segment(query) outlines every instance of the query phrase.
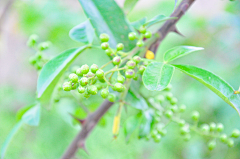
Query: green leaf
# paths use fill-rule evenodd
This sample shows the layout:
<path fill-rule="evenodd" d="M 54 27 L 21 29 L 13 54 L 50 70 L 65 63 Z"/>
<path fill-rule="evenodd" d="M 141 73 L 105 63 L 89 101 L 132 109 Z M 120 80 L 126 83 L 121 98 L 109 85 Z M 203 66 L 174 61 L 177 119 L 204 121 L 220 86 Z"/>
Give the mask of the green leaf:
<path fill-rule="evenodd" d="M 138 1 L 139 0 L 125 0 L 123 9 L 125 10 L 126 14 L 127 14 L 131 11 Z"/>
<path fill-rule="evenodd" d="M 146 17 L 143 18 L 137 21 L 131 23 L 131 27 L 132 26 L 136 29 L 138 29 L 143 25 L 146 23 L 147 19 Z"/>
<path fill-rule="evenodd" d="M 20 121 L 23 115 L 31 108 L 37 104 L 32 104 L 27 106 L 26 106 L 18 110 L 16 117 L 16 120 L 19 121 Z"/>
<path fill-rule="evenodd" d="M 27 111 L 22 117 L 22 121 L 27 124 L 31 126 L 37 126 L 39 123 L 40 119 L 40 115 L 41 109 L 40 104 L 38 104 L 36 105 Z"/>
<path fill-rule="evenodd" d="M 145 137 L 150 134 L 152 123 L 153 125 L 153 121 L 154 111 L 151 109 L 148 110 L 143 112 L 143 117 L 140 125 L 139 132 L 139 138 L 141 138 Z"/>
<path fill-rule="evenodd" d="M 161 22 L 172 19 L 177 19 L 177 17 L 167 17 L 164 15 L 158 15 L 154 17 L 143 25 L 147 26 L 145 27 L 150 27 L 150 26 L 155 24 Z"/>
<path fill-rule="evenodd" d="M 130 41 L 128 38 L 128 33 L 132 31 L 131 27 L 127 21 L 125 16 L 123 12 L 119 6 L 118 6 L 114 0 L 79 0 L 84 11 L 88 18 L 89 18 L 92 25 L 96 32 L 96 33 L 98 37 L 101 33 L 107 33 L 110 37 L 109 43 L 111 47 L 116 48 L 117 43 L 123 43 L 125 47 L 125 50 L 128 51 L 132 50 L 135 46 L 135 41 Z"/>
<path fill-rule="evenodd" d="M 240 116 L 240 99 L 239 95 L 235 94 L 234 93 L 234 89 L 226 82 L 222 79 L 216 75 L 208 71 L 194 66 L 188 65 L 172 65 L 179 69 L 183 72 L 190 76 L 194 78 L 206 86 L 216 94 L 220 97 L 227 103 L 235 109 L 238 113 Z"/>
<path fill-rule="evenodd" d="M 4 156 L 6 152 L 7 148 L 11 141 L 14 136 L 21 127 L 23 123 L 23 122 L 21 119 L 13 128 L 9 134 L 8 135 L 1 148 L 1 159 L 4 159 Z"/>
<path fill-rule="evenodd" d="M 137 115 L 129 117 L 125 122 L 124 125 L 124 131 L 127 143 L 129 141 L 130 137 L 137 128 L 138 127 L 140 122 L 141 122 L 141 118 L 142 118 L 141 114 L 137 114 Z"/>
<path fill-rule="evenodd" d="M 78 55 L 88 48 L 88 46 L 83 46 L 79 48 L 70 49 L 65 51 L 51 60 L 47 63 L 44 66 L 41 71 L 38 79 L 37 86 L 38 97 L 42 103 L 46 103 L 49 102 L 50 98 L 55 86 L 62 75 L 65 71 Z"/>
<path fill-rule="evenodd" d="M 143 82 L 145 86 L 148 90 L 155 91 L 159 91 L 163 90 L 167 87 L 170 82 L 173 75 L 174 69 L 174 67 L 170 65 L 159 62 L 151 62 L 153 63 L 149 64 L 144 72 L 143 77 Z"/>
<path fill-rule="evenodd" d="M 129 91 L 126 98 L 126 103 L 127 101 L 130 105 L 131 106 L 137 109 L 144 110 L 148 108 L 148 106 L 145 100 L 142 96 L 138 94 L 136 96 L 130 89 Z"/>
<path fill-rule="evenodd" d="M 89 21 L 89 20 L 86 21 L 76 26 L 70 30 L 69 35 L 73 40 L 84 43 L 92 43 L 95 35 L 95 33 Z"/>
<path fill-rule="evenodd" d="M 164 60 L 165 62 L 169 62 L 174 60 L 178 58 L 194 52 L 197 51 L 205 49 L 201 47 L 185 46 L 178 46 L 173 48 L 172 48 L 165 52 L 164 56 Z"/>

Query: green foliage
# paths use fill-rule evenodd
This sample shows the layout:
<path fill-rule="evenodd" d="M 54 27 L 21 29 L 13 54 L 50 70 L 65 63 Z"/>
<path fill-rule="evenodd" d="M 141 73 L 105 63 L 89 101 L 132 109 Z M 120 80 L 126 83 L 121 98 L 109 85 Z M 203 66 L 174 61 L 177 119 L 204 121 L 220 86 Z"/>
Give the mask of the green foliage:
<path fill-rule="evenodd" d="M 126 99 L 126 102 L 130 104 L 127 104 L 137 109 L 144 110 L 148 109 L 148 106 L 145 100 L 141 95 L 137 94 L 137 95 L 131 91 L 129 91 L 127 95 L 125 101 Z"/>
<path fill-rule="evenodd" d="M 137 0 L 125 0 L 123 10 L 124 8 L 124 10 L 128 15 L 129 11 L 130 13 L 131 11 L 137 3 L 139 1 Z"/>
<path fill-rule="evenodd" d="M 143 25 L 147 27 L 151 27 L 150 26 L 155 24 L 158 23 L 171 19 L 178 19 L 175 17 L 168 17 L 164 15 L 158 15 L 154 17 L 145 23 Z"/>

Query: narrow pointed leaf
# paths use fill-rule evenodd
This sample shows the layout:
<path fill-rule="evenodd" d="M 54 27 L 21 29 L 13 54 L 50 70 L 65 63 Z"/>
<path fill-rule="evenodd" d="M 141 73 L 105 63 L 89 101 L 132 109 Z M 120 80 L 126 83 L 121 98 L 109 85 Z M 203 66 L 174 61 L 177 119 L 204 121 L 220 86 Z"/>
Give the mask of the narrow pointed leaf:
<path fill-rule="evenodd" d="M 54 58 L 47 63 L 45 64 L 40 73 L 37 84 L 37 89 L 38 97 L 42 103 L 46 103 L 49 102 L 52 93 L 58 81 L 62 75 L 65 71 L 78 55 L 88 48 L 88 46 L 83 46 L 79 48 L 70 49 L 65 51 Z"/>
<path fill-rule="evenodd" d="M 40 121 L 40 115 L 41 109 L 40 104 L 37 104 L 37 105 L 28 110 L 22 117 L 22 121 L 27 124 L 31 126 L 38 126 L 38 125 Z"/>
<path fill-rule="evenodd" d="M 150 27 L 150 26 L 155 24 L 161 22 L 172 19 L 178 19 L 175 17 L 167 17 L 164 15 L 158 15 L 156 16 L 144 24 L 146 27 Z"/>
<path fill-rule="evenodd" d="M 143 18 L 137 21 L 131 23 L 131 27 L 132 26 L 136 29 L 138 29 L 143 25 L 146 23 L 147 19 L 146 17 Z"/>
<path fill-rule="evenodd" d="M 135 42 L 128 39 L 128 33 L 132 31 L 131 27 L 127 21 L 125 16 L 123 12 L 119 6 L 118 6 L 114 0 L 79 0 L 80 3 L 86 15 L 89 19 L 98 37 L 101 33 L 107 33 L 110 37 L 109 43 L 111 47 L 115 48 L 118 42 L 119 43 L 123 43 L 126 51 L 129 51 L 135 47 Z"/>
<path fill-rule="evenodd" d="M 239 95 L 235 94 L 234 93 L 234 89 L 226 82 L 222 79 L 216 75 L 208 71 L 194 66 L 188 65 L 172 65 L 179 69 L 183 72 L 190 76 L 194 78 L 206 86 L 216 94 L 220 97 L 227 103 L 235 109 L 238 113 L 240 116 L 240 99 Z"/>
<path fill-rule="evenodd" d="M 187 46 L 179 46 L 172 48 L 165 52 L 164 56 L 164 60 L 165 62 L 169 62 L 181 57 L 194 52 L 205 49 L 201 47 Z"/>
<path fill-rule="evenodd" d="M 174 67 L 170 65 L 159 62 L 151 62 L 153 63 L 149 64 L 144 72 L 143 77 L 143 82 L 145 86 L 148 90 L 155 91 L 159 91 L 163 90 L 167 87 L 170 82 L 173 75 L 174 69 Z"/>
<path fill-rule="evenodd" d="M 139 0 L 125 0 L 123 9 L 125 10 L 126 14 L 128 14 L 134 7 L 138 1 Z"/>
<path fill-rule="evenodd" d="M 89 21 L 89 20 L 86 21 L 76 26 L 70 30 L 69 35 L 73 40 L 84 43 L 89 44 L 87 43 L 92 43 L 95 35 L 95 33 Z"/>
<path fill-rule="evenodd" d="M 36 105 L 37 104 L 32 104 L 27 106 L 20 108 L 22 109 L 19 109 L 16 115 L 16 120 L 19 121 L 21 120 L 23 115 L 30 109 Z"/>
<path fill-rule="evenodd" d="M 126 102 L 131 104 L 129 105 L 137 109 L 144 110 L 148 109 L 148 106 L 145 100 L 142 96 L 138 94 L 136 96 L 130 89 L 129 91 L 126 98 Z"/>

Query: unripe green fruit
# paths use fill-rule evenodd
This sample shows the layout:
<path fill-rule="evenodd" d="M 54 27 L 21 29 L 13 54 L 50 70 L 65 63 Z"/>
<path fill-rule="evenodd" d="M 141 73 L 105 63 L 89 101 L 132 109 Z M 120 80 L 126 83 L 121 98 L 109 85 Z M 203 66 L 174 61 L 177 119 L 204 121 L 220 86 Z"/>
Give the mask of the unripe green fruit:
<path fill-rule="evenodd" d="M 106 49 L 105 52 L 109 57 L 110 55 L 111 57 L 112 53 L 111 49 Z"/>
<path fill-rule="evenodd" d="M 50 42 L 43 42 L 38 45 L 38 49 L 41 51 L 48 49 L 50 46 Z"/>
<path fill-rule="evenodd" d="M 107 42 L 105 42 L 101 44 L 101 48 L 104 50 L 108 49 L 109 47 L 109 43 Z"/>
<path fill-rule="evenodd" d="M 185 126 L 186 123 L 184 119 L 180 119 L 178 122 L 178 125 L 181 127 Z"/>
<path fill-rule="evenodd" d="M 141 47 L 145 44 L 144 43 L 141 39 L 140 41 L 138 41 L 136 45 L 139 47 Z"/>
<path fill-rule="evenodd" d="M 161 118 L 156 116 L 155 115 L 154 120 L 157 124 L 158 123 L 161 121 Z"/>
<path fill-rule="evenodd" d="M 129 41 L 130 40 L 135 40 L 136 38 L 136 33 L 134 32 L 132 32 L 128 34 Z"/>
<path fill-rule="evenodd" d="M 158 111 L 155 112 L 155 113 L 157 117 L 162 117 L 162 112 Z"/>
<path fill-rule="evenodd" d="M 39 35 L 34 34 L 30 36 L 28 40 L 27 44 L 29 47 L 33 47 L 36 43 L 39 37 L 37 36 Z"/>
<path fill-rule="evenodd" d="M 145 38 L 151 38 L 152 34 L 151 31 L 147 31 L 144 35 Z"/>
<path fill-rule="evenodd" d="M 100 90 L 102 89 L 102 84 L 98 83 L 96 83 L 95 85 L 99 91 Z"/>
<path fill-rule="evenodd" d="M 175 105 L 178 101 L 178 99 L 174 97 L 170 100 L 170 103 L 171 105 Z"/>
<path fill-rule="evenodd" d="M 180 129 L 180 133 L 181 135 L 185 135 L 189 133 L 190 131 L 188 126 L 185 126 Z"/>
<path fill-rule="evenodd" d="M 143 64 L 144 66 L 148 66 L 150 62 L 148 61 L 144 61 Z"/>
<path fill-rule="evenodd" d="M 117 82 L 122 83 L 126 82 L 125 81 L 125 77 L 121 75 L 120 74 L 117 78 Z"/>
<path fill-rule="evenodd" d="M 98 90 L 96 86 L 94 85 L 92 85 L 88 87 L 88 92 L 93 95 L 96 95 Z"/>
<path fill-rule="evenodd" d="M 178 111 L 178 109 L 177 105 L 174 105 L 170 107 L 171 111 L 175 113 L 179 112 Z"/>
<path fill-rule="evenodd" d="M 124 47 L 123 43 L 118 43 L 116 47 L 117 51 L 123 50 L 124 48 Z"/>
<path fill-rule="evenodd" d="M 127 71 L 126 69 L 125 76 L 128 78 L 134 78 L 135 74 L 134 70 L 130 69 L 128 69 Z"/>
<path fill-rule="evenodd" d="M 208 148 L 209 150 L 213 150 L 216 146 L 216 141 L 214 140 L 210 141 L 208 144 Z"/>
<path fill-rule="evenodd" d="M 135 74 L 135 78 L 134 76 L 133 80 L 137 81 L 139 77 L 139 75 L 137 74 Z"/>
<path fill-rule="evenodd" d="M 78 83 L 72 83 L 72 90 L 74 90 L 78 87 Z"/>
<path fill-rule="evenodd" d="M 216 130 L 216 124 L 212 122 L 212 123 L 209 124 L 210 128 L 210 131 L 212 131 Z"/>
<path fill-rule="evenodd" d="M 167 130 L 165 129 L 162 129 L 160 130 L 157 131 L 163 136 L 166 136 L 167 132 Z"/>
<path fill-rule="evenodd" d="M 78 92 L 82 94 L 83 93 L 85 92 L 85 88 L 81 86 L 78 87 Z"/>
<path fill-rule="evenodd" d="M 168 94 L 167 92 L 166 99 L 170 101 L 173 97 L 173 94 L 169 92 Z"/>
<path fill-rule="evenodd" d="M 96 72 L 96 76 L 100 79 L 102 79 L 104 76 L 104 71 L 100 69 Z M 100 82 L 101 82 L 101 81 L 100 80 Z"/>
<path fill-rule="evenodd" d="M 226 134 L 222 134 L 220 137 L 220 141 L 224 143 L 226 143 L 228 140 L 228 138 Z"/>
<path fill-rule="evenodd" d="M 223 124 L 222 123 L 218 123 L 217 126 L 217 128 L 216 128 L 218 132 L 222 132 L 224 128 Z"/>
<path fill-rule="evenodd" d="M 89 71 L 89 66 L 86 64 L 81 66 L 81 71 L 83 74 L 87 74 Z"/>
<path fill-rule="evenodd" d="M 96 73 L 96 72 L 98 69 L 98 65 L 94 64 L 92 65 L 91 65 L 90 69 L 92 73 Z"/>
<path fill-rule="evenodd" d="M 145 34 L 146 32 L 146 27 L 145 26 L 141 26 L 139 29 L 139 31 L 140 33 Z"/>
<path fill-rule="evenodd" d="M 59 97 L 55 97 L 54 100 L 55 103 L 59 102 L 60 98 Z"/>
<path fill-rule="evenodd" d="M 173 114 L 174 113 L 170 110 L 168 110 L 165 112 L 165 116 L 170 119 L 172 118 Z"/>
<path fill-rule="evenodd" d="M 116 98 L 115 94 L 109 94 L 108 97 L 107 97 L 110 102 L 115 102 Z"/>
<path fill-rule="evenodd" d="M 81 68 L 79 68 L 76 70 L 76 74 L 79 76 L 83 76 L 83 74 L 81 70 Z"/>
<path fill-rule="evenodd" d="M 101 41 L 102 42 L 108 42 L 109 41 L 109 37 L 108 34 L 104 33 L 102 33 L 102 35 L 101 33 L 99 37 Z"/>
<path fill-rule="evenodd" d="M 102 99 L 103 97 L 104 99 L 108 97 L 109 93 L 109 90 L 107 89 L 103 89 L 101 92 Z"/>
<path fill-rule="evenodd" d="M 134 56 L 132 60 L 137 64 L 141 61 L 141 57 L 139 56 Z"/>
<path fill-rule="evenodd" d="M 204 123 L 201 127 L 201 131 L 205 133 L 208 133 L 210 129 L 209 125 L 205 124 Z"/>
<path fill-rule="evenodd" d="M 163 90 L 166 91 L 170 91 L 172 89 L 172 85 L 170 84 Z"/>
<path fill-rule="evenodd" d="M 72 88 L 72 84 L 69 82 L 64 82 L 62 87 L 64 91 L 70 91 Z"/>
<path fill-rule="evenodd" d="M 97 78 L 93 78 L 91 82 L 92 85 L 96 83 L 97 82 Z"/>
<path fill-rule="evenodd" d="M 158 143 L 161 141 L 161 136 L 162 135 L 158 134 L 157 135 L 153 137 L 155 142 Z"/>
<path fill-rule="evenodd" d="M 189 134 L 184 135 L 184 139 L 183 137 L 184 141 L 189 141 L 191 139 L 191 135 Z"/>
<path fill-rule="evenodd" d="M 117 83 L 115 84 L 114 85 L 114 89 L 115 91 L 122 92 L 124 88 L 123 89 L 123 84 L 121 83 Z"/>
<path fill-rule="evenodd" d="M 78 77 L 75 73 L 71 73 L 69 76 L 69 78 L 73 83 L 77 83 L 78 81 Z"/>
<path fill-rule="evenodd" d="M 231 137 L 238 138 L 240 135 L 240 131 L 237 129 L 236 129 L 232 131 Z"/>
<path fill-rule="evenodd" d="M 142 75 L 144 72 L 146 68 L 145 66 L 141 65 L 139 68 L 139 73 Z"/>
<path fill-rule="evenodd" d="M 131 60 L 127 62 L 126 65 L 128 69 L 134 69 L 136 65 L 137 64 L 133 61 Z"/>
<path fill-rule="evenodd" d="M 115 65 L 119 65 L 121 62 L 121 57 L 117 56 L 113 58 L 113 64 Z"/>
<path fill-rule="evenodd" d="M 192 114 L 191 118 L 195 121 L 198 121 L 200 116 L 199 112 L 198 111 L 194 111 Z"/>
<path fill-rule="evenodd" d="M 179 108 L 180 113 L 181 112 L 184 112 L 186 109 L 186 107 L 183 103 Z"/>
<path fill-rule="evenodd" d="M 80 80 L 80 84 L 81 86 L 85 86 L 89 83 L 89 79 L 85 77 L 82 77 Z"/>
<path fill-rule="evenodd" d="M 158 131 L 154 129 L 154 130 L 151 131 L 151 136 L 154 138 L 157 134 L 158 136 Z"/>
<path fill-rule="evenodd" d="M 105 83 L 107 82 L 103 79 L 105 78 L 99 78 L 98 80 L 100 81 L 98 82 Z"/>
<path fill-rule="evenodd" d="M 228 147 L 233 147 L 234 146 L 234 142 L 233 139 L 229 138 L 227 142 Z"/>
<path fill-rule="evenodd" d="M 165 99 L 163 95 L 158 95 L 155 99 L 160 103 L 164 102 Z"/>
<path fill-rule="evenodd" d="M 40 59 L 38 60 L 42 59 L 42 52 L 37 52 L 36 56 L 35 54 L 36 59 Z"/>
<path fill-rule="evenodd" d="M 29 63 L 33 65 L 36 63 L 36 58 L 34 57 L 30 57 L 29 59 Z"/>
<path fill-rule="evenodd" d="M 83 95 L 84 97 L 88 99 L 88 98 L 92 95 L 87 92 L 89 91 L 85 91 Z"/>

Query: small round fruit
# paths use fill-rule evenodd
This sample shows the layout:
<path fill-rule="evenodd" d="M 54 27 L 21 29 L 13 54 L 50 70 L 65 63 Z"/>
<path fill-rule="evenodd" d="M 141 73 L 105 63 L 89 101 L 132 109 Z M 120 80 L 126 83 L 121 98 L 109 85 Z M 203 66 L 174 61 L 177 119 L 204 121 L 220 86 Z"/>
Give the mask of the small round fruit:
<path fill-rule="evenodd" d="M 220 141 L 224 143 L 226 143 L 228 140 L 228 138 L 226 134 L 222 134 L 220 137 Z"/>
<path fill-rule="evenodd" d="M 170 119 L 172 118 L 173 114 L 174 113 L 170 110 L 168 110 L 165 112 L 165 116 Z"/>
<path fill-rule="evenodd" d="M 154 137 L 157 135 L 158 135 L 158 131 L 154 129 L 154 130 L 151 131 L 151 136 Z"/>
<path fill-rule="evenodd" d="M 163 95 L 159 95 L 154 99 L 160 103 L 164 102 L 165 99 Z"/>
<path fill-rule="evenodd" d="M 144 43 L 141 39 L 140 41 L 138 41 L 136 45 L 139 47 L 141 47 L 145 44 Z"/>
<path fill-rule="evenodd" d="M 29 59 L 29 63 L 33 65 L 36 63 L 36 58 L 34 57 L 30 57 Z"/>
<path fill-rule="evenodd" d="M 81 86 L 85 86 L 89 83 L 89 79 L 86 77 L 82 77 L 80 80 L 80 84 Z"/>
<path fill-rule="evenodd" d="M 208 133 L 210 129 L 209 125 L 205 124 L 204 123 L 201 127 L 201 131 L 205 133 Z"/>
<path fill-rule="evenodd" d="M 158 135 L 154 136 L 154 140 L 157 144 L 158 143 L 161 141 L 161 135 L 160 134 L 156 134 Z"/>
<path fill-rule="evenodd" d="M 104 42 L 101 44 L 101 48 L 104 50 L 108 49 L 109 47 L 109 43 L 108 42 Z"/>
<path fill-rule="evenodd" d="M 97 87 L 94 85 L 92 85 L 88 87 L 88 92 L 92 95 L 96 95 L 98 91 Z"/>
<path fill-rule="evenodd" d="M 72 90 L 74 90 L 78 87 L 78 83 L 72 83 Z"/>
<path fill-rule="evenodd" d="M 163 136 L 166 136 L 167 132 L 167 130 L 165 129 L 161 129 L 157 131 Z"/>
<path fill-rule="evenodd" d="M 121 62 L 121 57 L 117 56 L 113 58 L 113 64 L 115 65 L 119 65 Z"/>
<path fill-rule="evenodd" d="M 78 92 L 82 94 L 83 93 L 85 92 L 85 88 L 81 86 L 78 87 Z"/>
<path fill-rule="evenodd" d="M 145 34 L 146 32 L 146 27 L 145 26 L 141 26 L 139 29 L 139 31 L 140 33 Z"/>
<path fill-rule="evenodd" d="M 166 98 L 166 99 L 170 101 L 173 97 L 173 94 L 171 93 L 167 93 Z"/>
<path fill-rule="evenodd" d="M 178 111 L 178 106 L 176 105 L 172 105 L 170 108 L 172 112 L 177 113 Z"/>
<path fill-rule="evenodd" d="M 127 62 L 126 65 L 129 69 L 134 69 L 136 65 L 137 64 L 133 61 L 131 60 Z"/>
<path fill-rule="evenodd" d="M 69 78 L 73 83 L 77 83 L 78 81 L 78 77 L 75 73 L 71 73 L 69 76 Z"/>
<path fill-rule="evenodd" d="M 185 126 L 186 123 L 184 119 L 180 119 L 178 122 L 178 125 L 181 127 Z"/>
<path fill-rule="evenodd" d="M 92 64 L 94 65 L 91 65 L 90 69 L 92 73 L 96 73 L 97 69 L 98 71 L 98 66 L 96 64 Z"/>
<path fill-rule="evenodd" d="M 108 97 L 109 93 L 109 90 L 107 89 L 103 89 L 101 92 L 102 99 L 103 97 L 104 99 Z"/>
<path fill-rule="evenodd" d="M 85 93 L 82 95 L 86 98 L 88 98 L 92 95 L 90 94 L 89 94 L 86 90 Z"/>
<path fill-rule="evenodd" d="M 117 51 L 123 50 L 124 48 L 124 44 L 122 43 L 118 43 L 116 47 Z"/>
<path fill-rule="evenodd" d="M 150 50 L 147 50 L 146 54 L 145 55 L 146 58 L 149 59 L 154 59 L 155 58 L 155 54 Z"/>
<path fill-rule="evenodd" d="M 144 35 L 145 38 L 151 38 L 152 34 L 151 31 L 147 31 Z"/>
<path fill-rule="evenodd" d="M 209 150 L 213 150 L 216 146 L 216 141 L 214 140 L 210 141 L 208 144 L 208 148 Z"/>
<path fill-rule="evenodd" d="M 191 139 L 191 135 L 189 133 L 185 135 L 183 139 L 185 140 L 183 141 L 189 141 Z"/>
<path fill-rule="evenodd" d="M 70 91 L 72 88 L 72 84 L 69 82 L 64 82 L 62 87 L 64 91 Z"/>
<path fill-rule="evenodd" d="M 133 80 L 137 81 L 139 77 L 139 74 L 135 74 L 135 78 L 134 76 Z"/>
<path fill-rule="evenodd" d="M 117 82 L 122 83 L 126 82 L 125 81 L 125 77 L 121 75 L 120 74 L 117 78 Z"/>
<path fill-rule="evenodd" d="M 172 105 L 175 105 L 178 101 L 179 100 L 175 97 L 173 97 L 170 101 L 171 106 Z"/>
<path fill-rule="evenodd" d="M 139 56 L 134 56 L 132 60 L 137 64 L 141 61 L 141 57 Z"/>
<path fill-rule="evenodd" d="M 233 147 L 234 146 L 234 142 L 233 139 L 229 138 L 227 142 L 228 147 Z"/>
<path fill-rule="evenodd" d="M 127 71 L 126 69 L 125 76 L 128 78 L 134 78 L 135 74 L 134 70 L 130 69 L 128 69 Z"/>
<path fill-rule="evenodd" d="M 232 131 L 231 137 L 238 138 L 240 135 L 240 131 L 237 129 L 236 129 Z"/>
<path fill-rule="evenodd" d="M 222 123 L 218 123 L 217 126 L 217 128 L 216 128 L 218 132 L 222 132 L 224 128 L 223 124 Z"/>
<path fill-rule="evenodd" d="M 166 91 L 170 91 L 172 89 L 172 85 L 170 84 L 163 90 Z"/>
<path fill-rule="evenodd" d="M 120 92 L 124 91 L 123 90 L 123 84 L 121 83 L 115 83 L 114 86 L 114 90 Z"/>
<path fill-rule="evenodd" d="M 139 73 L 142 74 L 143 74 L 146 68 L 144 65 L 141 65 L 139 68 Z"/>
<path fill-rule="evenodd" d="M 111 57 L 112 53 L 111 49 L 106 49 L 105 52 L 109 57 L 110 55 Z"/>
<path fill-rule="evenodd" d="M 81 72 L 81 68 L 79 68 L 76 70 L 76 74 L 79 76 L 83 76 L 83 73 Z"/>
<path fill-rule="evenodd" d="M 95 85 L 99 91 L 100 90 L 102 89 L 102 84 L 98 83 L 96 83 Z"/>
<path fill-rule="evenodd" d="M 181 135 L 185 135 L 189 133 L 190 131 L 188 126 L 185 126 L 180 129 L 180 133 Z"/>
<path fill-rule="evenodd" d="M 136 33 L 134 32 L 132 32 L 128 34 L 129 41 L 130 40 L 135 40 L 136 38 Z"/>
<path fill-rule="evenodd" d="M 180 112 L 184 112 L 186 109 L 186 105 L 182 104 L 179 108 L 179 110 Z"/>
<path fill-rule="evenodd" d="M 102 42 L 108 42 L 109 41 L 109 37 L 108 34 L 104 33 L 102 33 L 102 35 L 101 33 L 99 37 L 101 41 Z"/>
<path fill-rule="evenodd" d="M 89 66 L 86 64 L 81 66 L 81 71 L 83 74 L 87 74 L 89 71 Z"/>
<path fill-rule="evenodd" d="M 212 131 L 216 130 L 216 124 L 212 122 L 212 123 L 209 124 L 210 128 L 210 131 Z"/>
<path fill-rule="evenodd" d="M 110 102 L 115 102 L 116 98 L 115 94 L 109 94 L 108 97 L 107 97 Z"/>
<path fill-rule="evenodd" d="M 104 71 L 100 69 L 98 71 L 97 69 L 96 76 L 100 79 L 102 79 L 104 76 Z"/>
<path fill-rule="evenodd" d="M 194 111 L 192 114 L 191 118 L 195 121 L 198 121 L 200 116 L 199 112 L 198 111 Z"/>

